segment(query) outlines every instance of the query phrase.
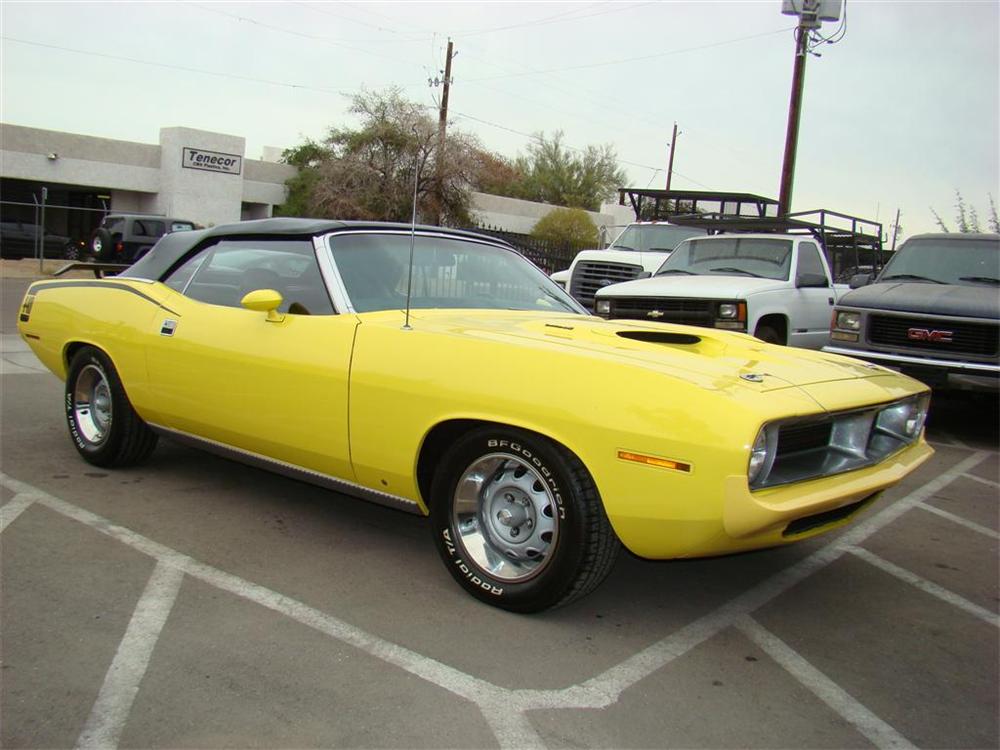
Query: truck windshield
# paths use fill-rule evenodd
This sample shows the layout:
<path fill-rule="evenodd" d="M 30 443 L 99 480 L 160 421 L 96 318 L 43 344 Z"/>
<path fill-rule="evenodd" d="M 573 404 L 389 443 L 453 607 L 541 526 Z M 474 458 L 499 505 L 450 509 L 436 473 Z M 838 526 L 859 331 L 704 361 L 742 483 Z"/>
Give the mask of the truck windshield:
<path fill-rule="evenodd" d="M 635 224 L 627 227 L 612 244 L 610 249 L 630 251 L 649 252 L 670 252 L 684 239 L 704 235 L 704 230 L 661 224 Z"/>
<path fill-rule="evenodd" d="M 1000 239 L 966 239 L 956 236 L 955 238 L 941 237 L 915 238 L 908 241 L 898 250 L 885 267 L 879 277 L 878 281 L 925 281 L 950 284 L 969 285 L 1000 284 Z"/>
<path fill-rule="evenodd" d="M 666 275 L 674 273 L 693 275 L 704 275 L 748 276 L 781 280 L 788 280 L 792 250 L 793 240 L 764 238 L 743 238 L 736 236 L 718 236 L 687 240 L 681 243 L 655 274 Z"/>

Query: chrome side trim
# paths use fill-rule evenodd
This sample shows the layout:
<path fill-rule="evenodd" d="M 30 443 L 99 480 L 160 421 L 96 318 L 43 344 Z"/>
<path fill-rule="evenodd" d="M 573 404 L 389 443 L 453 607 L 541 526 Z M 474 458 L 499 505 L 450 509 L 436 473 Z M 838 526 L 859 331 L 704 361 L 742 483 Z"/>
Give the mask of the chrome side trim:
<path fill-rule="evenodd" d="M 334 261 L 328 240 L 330 234 L 313 237 L 313 242 L 315 254 L 325 286 L 337 313 L 356 313 L 347 294 L 342 278 Z"/>
<path fill-rule="evenodd" d="M 365 487 L 339 478 L 324 474 L 205 438 L 151 423 L 147 425 L 157 433 L 169 438 L 238 462 L 246 464 L 301 481 L 381 505 L 417 515 L 423 515 L 417 503 L 411 500 Z"/>
<path fill-rule="evenodd" d="M 919 366 L 940 367 L 954 370 L 1000 374 L 1000 366 L 992 364 L 916 357 L 859 349 L 851 349 L 829 345 L 822 348 L 824 352 L 843 355 L 861 359 L 870 359 L 892 363 L 910 364 Z"/>

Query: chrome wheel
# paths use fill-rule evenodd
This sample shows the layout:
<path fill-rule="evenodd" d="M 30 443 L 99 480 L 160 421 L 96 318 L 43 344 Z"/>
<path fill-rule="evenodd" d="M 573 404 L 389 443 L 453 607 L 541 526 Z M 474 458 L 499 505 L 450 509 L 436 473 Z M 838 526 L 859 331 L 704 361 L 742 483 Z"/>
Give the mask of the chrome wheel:
<path fill-rule="evenodd" d="M 494 578 L 510 582 L 524 581 L 538 575 L 547 565 L 558 534 L 558 512 L 555 500 L 542 475 L 529 463 L 514 455 L 494 453 L 479 457 L 463 472 L 455 488 L 452 506 L 453 523 L 461 543 L 472 562 Z"/>
<path fill-rule="evenodd" d="M 106 440 L 110 430 L 112 419 L 112 396 L 108 380 L 103 370 L 94 364 L 88 364 L 79 373 L 75 381 L 72 393 L 72 416 L 80 436 L 90 445 L 99 446 Z"/>

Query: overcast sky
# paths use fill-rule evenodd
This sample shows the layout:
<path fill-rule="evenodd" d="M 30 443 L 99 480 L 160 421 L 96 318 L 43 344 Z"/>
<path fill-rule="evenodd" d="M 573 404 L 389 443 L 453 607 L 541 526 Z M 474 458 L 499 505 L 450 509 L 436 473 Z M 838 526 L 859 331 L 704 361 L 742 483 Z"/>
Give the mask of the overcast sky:
<path fill-rule="evenodd" d="M 523 152 L 532 132 L 563 130 L 568 145 L 612 144 L 634 186 L 663 187 L 672 123 L 680 123 L 673 187 L 778 194 L 794 51 L 793 18 L 781 15 L 781 0 L 754 2 L 283 2 L 2 2 L 2 87 L 0 119 L 8 123 L 156 144 L 160 127 L 185 126 L 245 136 L 248 158 L 259 158 L 263 146 L 287 147 L 322 135 L 330 125 L 349 125 L 349 94 L 397 85 L 413 100 L 433 106 L 441 90 L 427 85 L 443 66 L 447 37 L 455 42 L 449 127 L 476 134 L 486 148 L 511 157 Z M 935 230 L 932 206 L 951 224 L 957 188 L 985 221 L 989 194 L 1000 201 L 998 112 L 1000 108 L 1000 1 L 915 2 L 848 0 L 846 35 L 809 56 L 792 208 L 796 211 L 824 207 L 890 223 L 898 207 L 906 234 Z M 823 24 L 824 35 L 834 34 L 837 24 Z"/>

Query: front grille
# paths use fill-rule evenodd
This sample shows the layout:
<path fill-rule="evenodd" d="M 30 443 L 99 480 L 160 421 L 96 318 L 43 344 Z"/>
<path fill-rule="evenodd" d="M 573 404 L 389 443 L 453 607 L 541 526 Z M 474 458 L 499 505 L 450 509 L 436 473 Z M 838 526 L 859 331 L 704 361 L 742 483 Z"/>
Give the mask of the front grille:
<path fill-rule="evenodd" d="M 596 290 L 612 284 L 636 279 L 643 270 L 642 266 L 638 265 L 597 261 L 580 261 L 575 267 L 570 282 L 570 294 L 589 309 L 593 308 Z"/>
<path fill-rule="evenodd" d="M 763 434 L 769 456 L 751 482 L 751 489 L 759 489 L 831 476 L 877 464 L 895 452 L 917 441 L 921 433 L 929 399 L 925 394 L 884 405 L 776 422 L 765 426 Z"/>
<path fill-rule="evenodd" d="M 829 443 L 833 426 L 832 422 L 822 422 L 817 424 L 789 425 L 782 425 L 779 430 L 776 451 L 776 457 L 780 458 L 787 455 L 827 447 Z"/>
<path fill-rule="evenodd" d="M 998 333 L 1000 326 L 994 323 L 955 322 L 944 319 L 880 315 L 870 315 L 868 323 L 867 336 L 870 343 L 940 354 L 948 353 L 981 356 L 995 356 L 998 352 Z M 934 332 L 949 332 L 951 341 L 934 340 Z M 923 338 L 911 338 L 911 329 L 919 332 L 912 334 Z M 925 337 L 922 331 L 930 334 Z"/>
<path fill-rule="evenodd" d="M 712 302 L 708 300 L 677 298 L 616 298 L 611 300 L 611 318 L 630 319 L 712 327 L 715 319 Z"/>

